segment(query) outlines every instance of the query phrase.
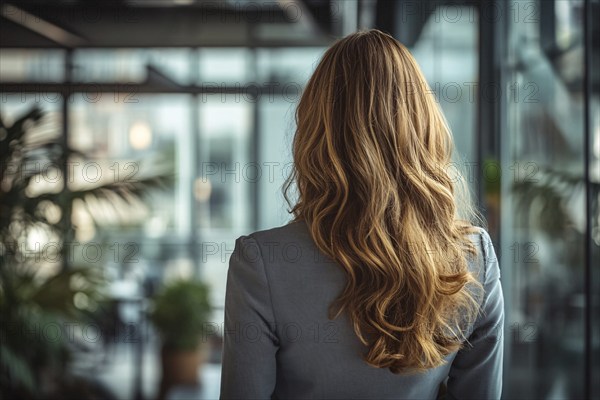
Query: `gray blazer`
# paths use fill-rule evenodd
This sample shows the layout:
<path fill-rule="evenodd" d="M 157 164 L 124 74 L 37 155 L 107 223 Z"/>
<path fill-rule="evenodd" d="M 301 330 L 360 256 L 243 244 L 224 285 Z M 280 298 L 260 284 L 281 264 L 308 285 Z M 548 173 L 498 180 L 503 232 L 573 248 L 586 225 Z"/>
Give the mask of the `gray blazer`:
<path fill-rule="evenodd" d="M 351 399 L 434 399 L 440 395 L 440 386 L 447 388 L 445 398 L 500 399 L 502 383 L 504 309 L 498 261 L 488 233 L 482 228 L 471 237 L 479 247 L 481 258 L 468 262 L 486 288 L 482 306 L 483 312 L 469 331 L 468 344 L 461 350 L 448 356 L 446 364 L 421 374 L 395 375 L 388 370 L 368 366 L 361 357 L 365 350 L 345 315 L 330 321 L 327 316 L 328 307 L 343 288 L 345 281 L 344 271 L 316 247 L 305 222 L 294 222 L 280 227 L 255 232 L 237 239 L 229 263 L 226 292 L 221 390 L 221 398 L 268 399 Z"/>

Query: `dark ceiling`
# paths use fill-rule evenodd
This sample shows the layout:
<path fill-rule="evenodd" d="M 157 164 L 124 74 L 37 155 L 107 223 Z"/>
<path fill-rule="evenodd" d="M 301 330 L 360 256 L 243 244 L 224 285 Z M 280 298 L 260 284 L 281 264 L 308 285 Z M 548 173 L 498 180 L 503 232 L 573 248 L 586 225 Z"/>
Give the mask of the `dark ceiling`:
<path fill-rule="evenodd" d="M 343 35 L 345 0 L 142 0 L 135 1 L 114 0 L 3 0 L 0 15 L 0 47 L 10 48 L 89 47 L 220 47 L 322 46 L 330 44 L 334 39 Z M 368 14 L 374 15 L 372 21 L 358 23 L 362 27 L 376 27 L 392 34 L 409 46 L 415 43 L 430 12 L 438 5 L 451 0 L 356 0 L 359 17 Z M 460 3 L 478 2 L 474 0 L 464 0 Z M 365 12 L 368 7 L 371 12 Z"/>
<path fill-rule="evenodd" d="M 67 1 L 21 0 L 17 1 L 2 1 L 0 32 L 0 47 L 164 47 L 227 46 L 320 46 L 331 42 L 332 37 L 336 34 L 329 0 L 242 1 L 174 0 L 119 1 L 115 0 L 75 0 Z"/>

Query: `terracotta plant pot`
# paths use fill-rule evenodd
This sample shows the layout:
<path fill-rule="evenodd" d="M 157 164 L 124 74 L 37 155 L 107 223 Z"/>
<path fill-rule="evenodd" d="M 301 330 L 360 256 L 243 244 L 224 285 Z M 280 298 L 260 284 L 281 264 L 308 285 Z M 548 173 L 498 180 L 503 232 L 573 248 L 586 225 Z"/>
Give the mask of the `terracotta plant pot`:
<path fill-rule="evenodd" d="M 199 376 L 202 365 L 206 359 L 207 347 L 205 343 L 201 343 L 196 350 L 178 350 L 170 349 L 164 346 L 161 349 L 161 366 L 162 374 L 159 392 L 157 399 L 164 400 L 169 390 L 176 386 L 195 386 L 200 385 Z"/>

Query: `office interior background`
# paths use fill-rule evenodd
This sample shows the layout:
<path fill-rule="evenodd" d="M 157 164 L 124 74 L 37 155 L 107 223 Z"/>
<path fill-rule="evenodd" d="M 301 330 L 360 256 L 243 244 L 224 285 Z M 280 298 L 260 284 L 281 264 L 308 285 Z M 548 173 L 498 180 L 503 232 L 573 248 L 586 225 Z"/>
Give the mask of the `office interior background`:
<path fill-rule="evenodd" d="M 451 125 L 456 144 L 455 167 L 465 170 L 471 193 L 485 219 L 500 261 L 506 307 L 504 389 L 505 399 L 559 399 L 600 398 L 600 324 L 599 320 L 600 268 L 600 129 L 599 0 L 413 0 L 284 0 L 256 1 L 152 0 L 144 1 L 25 0 L 2 2 L 0 24 L 0 145 L 1 329 L 0 381 L 4 398 L 156 398 L 161 380 L 161 331 L 155 321 L 159 295 L 180 281 L 201 282 L 210 303 L 203 325 L 204 359 L 194 372 L 199 384 L 173 380 L 163 395 L 167 398 L 217 398 L 219 394 L 221 337 L 228 260 L 237 236 L 285 224 L 291 218 L 280 188 L 290 169 L 295 106 L 320 56 L 334 40 L 362 28 L 377 28 L 390 33 L 409 48 L 421 66 Z"/>

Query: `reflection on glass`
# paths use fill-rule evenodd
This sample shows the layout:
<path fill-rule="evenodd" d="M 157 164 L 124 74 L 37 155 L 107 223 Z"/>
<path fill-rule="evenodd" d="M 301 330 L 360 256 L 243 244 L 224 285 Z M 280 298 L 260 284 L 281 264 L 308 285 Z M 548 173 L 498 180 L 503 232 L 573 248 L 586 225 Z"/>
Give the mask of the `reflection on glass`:
<path fill-rule="evenodd" d="M 504 18 L 508 31 L 507 75 L 503 92 L 511 94 L 503 98 L 507 118 L 506 129 L 502 134 L 502 169 L 501 256 L 507 313 L 505 338 L 506 342 L 505 398 L 583 398 L 584 376 L 584 249 L 585 233 L 583 156 L 584 116 L 581 2 L 545 1 L 531 2 L 514 2 L 513 8 L 523 11 L 533 4 L 536 12 L 533 18 Z M 544 24 L 551 23 L 552 18 L 538 18 L 551 12 L 557 12 L 567 6 L 568 18 L 561 17 L 561 32 L 570 32 L 571 46 L 549 53 L 543 44 L 549 42 L 555 31 Z"/>
<path fill-rule="evenodd" d="M 589 313 L 591 317 L 591 352 L 590 356 L 592 364 L 590 374 L 592 378 L 591 398 L 600 398 L 600 380 L 593 378 L 600 375 L 600 73 L 600 58 L 600 42 L 597 38 L 600 27 L 600 19 L 598 15 L 600 11 L 600 0 L 593 0 L 588 3 L 592 15 L 588 15 L 589 27 L 588 38 L 592 38 L 589 48 L 585 50 L 596 56 L 590 57 L 588 68 L 591 90 L 588 107 L 589 115 L 589 125 L 590 133 L 588 150 L 589 162 L 591 214 L 590 222 L 592 231 L 589 240 L 589 244 L 591 248 L 590 256 L 591 280 L 590 284 L 591 292 L 591 309 Z"/>

